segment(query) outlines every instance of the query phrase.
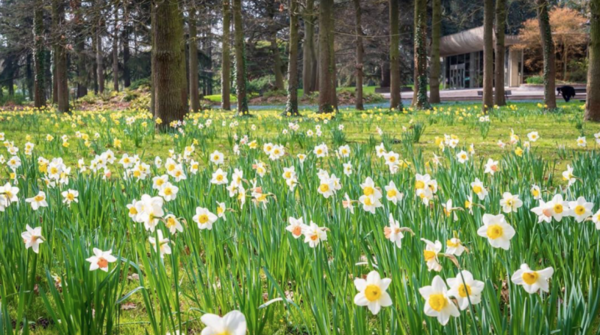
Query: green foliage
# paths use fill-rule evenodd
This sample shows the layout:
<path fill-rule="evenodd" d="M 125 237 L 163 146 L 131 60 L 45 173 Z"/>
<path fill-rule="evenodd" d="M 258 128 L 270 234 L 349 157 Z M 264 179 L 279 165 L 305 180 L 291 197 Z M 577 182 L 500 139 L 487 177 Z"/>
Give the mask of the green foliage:
<path fill-rule="evenodd" d="M 544 84 L 544 80 L 543 76 L 535 75 L 537 76 L 531 76 L 527 78 L 526 79 L 526 83 L 529 84 L 540 85 Z"/>

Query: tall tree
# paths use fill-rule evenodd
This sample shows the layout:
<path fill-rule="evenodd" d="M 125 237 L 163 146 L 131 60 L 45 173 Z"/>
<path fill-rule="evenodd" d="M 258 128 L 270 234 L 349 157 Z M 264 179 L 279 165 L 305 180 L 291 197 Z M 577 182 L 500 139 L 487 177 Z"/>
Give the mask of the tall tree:
<path fill-rule="evenodd" d="M 230 90 L 231 80 L 230 37 L 231 18 L 230 5 L 230 0 L 223 0 L 222 10 L 223 14 L 222 51 L 221 82 L 221 91 L 222 101 L 221 106 L 223 110 L 231 110 L 230 98 L 231 88 Z"/>
<path fill-rule="evenodd" d="M 45 67 L 44 32 L 44 13 L 43 0 L 36 0 L 34 4 L 34 47 L 33 51 L 34 57 L 34 107 L 40 108 L 44 106 L 46 102 L 45 89 Z"/>
<path fill-rule="evenodd" d="M 247 96 L 247 87 L 246 83 L 247 79 L 246 68 L 245 47 L 242 14 L 242 0 L 233 0 L 234 37 L 235 61 L 235 75 L 237 99 L 237 115 L 242 116 L 249 115 L 248 101 Z"/>
<path fill-rule="evenodd" d="M 120 0 L 114 0 L 113 9 L 113 26 L 112 43 L 113 41 L 112 50 L 112 58 L 113 86 L 113 90 L 117 92 L 119 91 L 119 68 L 118 64 L 119 59 L 118 55 L 119 47 L 119 43 L 118 39 L 119 35 L 119 8 Z"/>
<path fill-rule="evenodd" d="M 505 90 L 505 35 L 507 15 L 506 7 L 507 3 L 507 0 L 496 0 L 495 27 L 495 43 L 496 41 L 495 50 L 495 90 L 494 101 L 495 105 L 502 106 L 506 105 Z"/>
<path fill-rule="evenodd" d="M 77 72 L 76 81 L 77 86 L 76 95 L 78 98 L 87 95 L 87 80 L 86 61 L 87 61 L 85 53 L 85 40 L 86 36 L 84 32 L 84 26 L 83 9 L 81 6 L 81 0 L 75 0 L 71 2 L 72 10 L 74 14 L 74 21 L 73 26 L 75 42 L 75 48 L 76 68 Z"/>
<path fill-rule="evenodd" d="M 292 116 L 296 116 L 299 115 L 298 106 L 298 50 L 299 38 L 298 34 L 299 24 L 298 14 L 299 16 L 298 0 L 289 0 L 290 29 L 289 30 L 289 51 L 288 74 L 288 99 L 285 114 Z"/>
<path fill-rule="evenodd" d="M 441 0 L 432 0 L 432 27 L 431 48 L 430 83 L 430 96 L 429 98 L 431 103 L 440 103 L 440 89 L 439 91 L 440 81 L 439 79 L 441 70 L 440 53 L 441 28 L 442 14 Z"/>
<path fill-rule="evenodd" d="M 277 1 L 269 4 L 267 8 L 268 10 L 269 22 L 271 22 L 271 25 L 269 33 L 270 47 L 273 59 L 273 70 L 275 78 L 275 90 L 284 90 L 284 81 L 282 69 L 282 64 L 277 37 L 278 28 L 274 18 L 276 13 L 276 5 L 278 8 Z"/>
<path fill-rule="evenodd" d="M 493 89 L 494 69 L 493 65 L 494 57 L 493 31 L 494 17 L 494 0 L 484 0 L 484 62 L 483 85 L 483 111 L 487 112 L 488 109 L 493 107 L 494 100 L 493 95 Z"/>
<path fill-rule="evenodd" d="M 314 0 L 306 0 L 306 4 L 303 13 L 304 30 L 303 49 L 303 71 L 302 75 L 303 89 L 304 96 L 308 96 L 317 89 L 317 64 L 315 46 L 315 24 L 316 22 L 315 17 Z"/>
<path fill-rule="evenodd" d="M 188 110 L 188 104 L 186 79 L 185 48 L 183 21 L 182 15 L 178 0 L 154 0 L 153 5 L 155 9 L 154 22 L 155 35 L 153 43 L 152 54 L 155 63 L 153 76 L 155 101 L 154 106 L 154 116 L 162 120 L 162 127 L 168 127 L 172 121 L 183 120 Z"/>
<path fill-rule="evenodd" d="M 536 0 L 537 6 L 537 12 L 539 24 L 542 45 L 544 62 L 543 77 L 544 75 L 544 101 L 547 109 L 552 110 L 556 108 L 555 79 L 556 74 L 555 53 L 549 17 L 549 5 L 548 0 Z"/>
<path fill-rule="evenodd" d="M 122 69 L 123 86 L 126 88 L 130 87 L 131 83 L 131 75 L 129 67 L 130 55 L 129 39 L 131 32 L 131 26 L 129 14 L 129 0 L 123 0 L 123 27 L 121 39 L 122 45 L 123 60 Z"/>
<path fill-rule="evenodd" d="M 67 67 L 66 39 L 65 24 L 65 5 L 64 0 L 52 0 L 53 28 L 53 37 L 55 64 L 55 77 L 57 96 L 58 111 L 62 113 L 70 113 L 69 106 Z"/>
<path fill-rule="evenodd" d="M 586 108 L 584 118 L 589 121 L 600 122 L 600 0 L 590 0 L 590 33 L 589 58 L 587 88 L 587 95 Z"/>
<path fill-rule="evenodd" d="M 391 109 L 402 110 L 401 91 L 400 66 L 399 39 L 399 0 L 389 0 L 390 31 L 389 29 L 390 39 L 390 106 Z"/>
<path fill-rule="evenodd" d="M 417 97 L 415 105 L 418 109 L 428 109 L 431 107 L 428 100 L 427 91 L 428 78 L 427 69 L 427 0 L 415 0 L 415 69 L 416 73 L 415 82 L 415 90 L 418 86 Z"/>
<path fill-rule="evenodd" d="M 96 44 L 96 66 L 98 87 L 98 91 L 100 94 L 104 94 L 105 82 L 104 65 L 103 61 L 104 53 L 103 55 L 102 33 L 104 26 L 104 18 L 102 14 L 102 8 L 105 4 L 105 0 L 96 0 L 97 12 L 96 22 L 97 26 L 95 28 L 95 35 L 94 39 Z"/>
<path fill-rule="evenodd" d="M 334 0 L 321 0 L 319 11 L 319 62 L 318 66 L 319 86 L 319 113 L 329 113 L 337 111 L 336 80 L 336 69 L 334 43 L 334 19 L 333 14 L 334 4 Z"/>
<path fill-rule="evenodd" d="M 363 90 L 364 68 L 364 52 L 362 22 L 362 9 L 360 4 L 360 0 L 353 0 L 354 8 L 355 12 L 356 40 L 356 63 L 355 67 L 356 75 L 356 87 L 355 108 L 358 110 L 364 110 L 363 99 Z"/>
<path fill-rule="evenodd" d="M 196 14 L 197 10 L 193 1 L 188 1 L 188 18 L 189 40 L 189 88 L 190 92 L 189 92 L 191 108 L 193 112 L 197 112 L 200 108 L 199 91 L 198 82 L 199 84 L 198 65 L 198 47 Z"/>

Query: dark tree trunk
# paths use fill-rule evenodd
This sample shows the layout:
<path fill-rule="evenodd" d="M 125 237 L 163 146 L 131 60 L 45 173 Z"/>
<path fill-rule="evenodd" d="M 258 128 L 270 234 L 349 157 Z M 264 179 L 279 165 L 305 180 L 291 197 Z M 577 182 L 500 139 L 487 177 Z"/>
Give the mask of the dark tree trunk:
<path fill-rule="evenodd" d="M 336 69 L 334 43 L 334 19 L 333 14 L 334 0 L 321 0 L 319 11 L 319 101 L 319 113 L 329 113 L 337 111 L 336 82 Z"/>
<path fill-rule="evenodd" d="M 363 41 L 362 18 L 362 11 L 360 3 L 360 0 L 353 0 L 355 12 L 356 46 L 356 89 L 355 106 L 357 110 L 364 110 L 363 99 L 363 90 L 364 68 L 364 50 Z"/>
<path fill-rule="evenodd" d="M 155 14 L 155 20 L 154 24 L 155 34 L 153 49 L 154 67 L 155 72 L 153 76 L 155 95 L 154 116 L 162 121 L 161 128 L 167 128 L 174 121 L 182 121 L 188 110 L 187 98 L 185 52 L 185 45 L 183 29 L 183 20 L 180 8 L 177 0 L 154 0 Z"/>
<path fill-rule="evenodd" d="M 394 109 L 398 111 L 402 110 L 401 91 L 400 66 L 399 41 L 399 0 L 389 0 L 390 31 L 390 109 Z"/>
<path fill-rule="evenodd" d="M 34 84 L 33 63 L 33 55 L 32 53 L 28 53 L 26 59 L 26 79 L 27 91 L 28 97 L 30 101 L 33 101 L 34 97 L 33 96 Z"/>
<path fill-rule="evenodd" d="M 44 47 L 44 17 L 43 0 L 36 0 L 34 12 L 34 47 L 33 51 L 34 73 L 34 107 L 39 108 L 43 107 L 46 103 L 45 80 L 45 56 L 46 58 Z"/>
<path fill-rule="evenodd" d="M 590 33 L 589 58 L 587 88 L 587 99 L 584 119 L 589 121 L 600 122 L 600 0 L 590 0 Z"/>
<path fill-rule="evenodd" d="M 288 99 L 285 114 L 291 116 L 299 116 L 298 105 L 298 48 L 299 40 L 298 31 L 299 27 L 298 12 L 298 0 L 289 0 L 290 29 L 289 32 L 289 52 L 288 75 Z"/>
<path fill-rule="evenodd" d="M 496 0 L 496 23 L 495 31 L 496 37 L 495 56 L 495 90 L 494 101 L 495 105 L 502 106 L 506 106 L 505 89 L 505 35 L 507 15 L 506 10 L 506 0 Z"/>
<path fill-rule="evenodd" d="M 63 31 L 65 28 L 65 5 L 62 0 L 53 0 L 52 6 L 53 14 L 54 31 L 55 57 L 55 71 L 58 106 L 58 111 L 62 113 L 70 113 L 69 106 L 69 98 L 67 72 L 67 64 L 66 41 L 65 32 Z"/>
<path fill-rule="evenodd" d="M 428 100 L 427 91 L 428 78 L 427 69 L 427 0 L 415 0 L 415 51 L 415 68 L 416 72 L 415 87 L 418 87 L 417 96 L 415 106 L 419 109 L 427 109 L 431 108 Z"/>
<path fill-rule="evenodd" d="M 233 0 L 234 31 L 235 39 L 234 45 L 235 53 L 235 76 L 237 96 L 237 116 L 244 116 L 249 115 L 248 101 L 247 98 L 246 83 L 247 79 L 246 72 L 246 65 L 245 52 L 243 24 L 241 11 L 242 9 L 242 0 Z"/>
<path fill-rule="evenodd" d="M 131 76 L 129 67 L 130 53 L 129 43 L 129 39 L 131 32 L 131 26 L 129 22 L 129 11 L 128 0 L 123 0 L 123 12 L 124 10 L 123 19 L 123 28 L 121 41 L 123 50 L 123 56 L 122 73 L 123 85 L 126 89 L 131 86 Z"/>
<path fill-rule="evenodd" d="M 276 1 L 268 5 L 268 14 L 271 23 L 269 41 L 270 39 L 270 47 L 273 59 L 273 71 L 275 78 L 275 90 L 284 90 L 284 81 L 282 69 L 282 65 L 279 48 L 277 41 L 277 31 L 276 22 L 274 21 Z"/>
<path fill-rule="evenodd" d="M 440 55 L 441 23 L 442 19 L 441 4 L 441 0 L 432 0 L 432 26 L 431 49 L 430 87 L 430 102 L 436 104 L 441 102 L 440 95 L 440 74 L 441 70 Z"/>
<path fill-rule="evenodd" d="M 303 13 L 304 29 L 303 54 L 303 72 L 302 76 L 304 96 L 307 96 L 316 90 L 317 70 L 316 52 L 314 38 L 315 40 L 315 24 L 316 22 L 315 17 L 314 0 L 306 0 L 306 6 Z"/>
<path fill-rule="evenodd" d="M 105 79 L 103 58 L 102 31 L 104 24 L 104 19 L 101 13 L 98 13 L 97 22 L 95 41 L 96 45 L 96 66 L 98 86 L 98 92 L 103 95 L 104 92 Z M 104 6 L 104 0 L 97 0 L 96 4 L 99 6 Z"/>
<path fill-rule="evenodd" d="M 231 70 L 230 47 L 230 31 L 231 23 L 230 0 L 223 0 L 223 21 L 222 50 L 221 89 L 222 101 L 221 106 L 223 110 L 231 110 L 230 95 L 231 91 L 230 87 L 231 83 Z"/>
<path fill-rule="evenodd" d="M 540 30 L 544 62 L 544 69 L 543 73 L 544 77 L 544 100 L 547 109 L 551 110 L 556 109 L 555 79 L 556 75 L 555 53 L 549 17 L 549 5 L 548 0 L 536 0 L 537 4 L 538 18 Z"/>
<path fill-rule="evenodd" d="M 87 74 L 86 67 L 85 44 L 84 25 L 81 4 L 81 0 L 77 0 L 75 1 L 70 1 L 73 7 L 74 17 L 75 47 L 75 53 L 77 73 L 76 82 L 77 85 L 76 90 L 76 97 L 79 98 L 87 95 Z"/>
<path fill-rule="evenodd" d="M 483 85 L 483 111 L 486 112 L 493 107 L 493 79 L 494 75 L 493 58 L 494 57 L 493 52 L 494 47 L 493 42 L 494 5 L 494 0 L 484 0 L 484 62 Z"/>
<path fill-rule="evenodd" d="M 199 81 L 198 70 L 198 46 L 197 33 L 196 10 L 195 6 L 192 1 L 188 1 L 188 11 L 189 47 L 189 91 L 191 108 L 193 112 L 198 112 L 200 108 L 199 93 L 199 89 L 198 85 Z"/>
<path fill-rule="evenodd" d="M 119 69 L 118 62 L 119 58 L 118 57 L 119 44 L 118 42 L 119 32 L 118 30 L 119 26 L 118 22 L 119 22 L 118 10 L 120 1 L 116 0 L 114 2 L 114 15 L 113 13 L 114 19 L 113 35 L 112 58 L 113 86 L 113 90 L 118 93 L 119 89 Z"/>

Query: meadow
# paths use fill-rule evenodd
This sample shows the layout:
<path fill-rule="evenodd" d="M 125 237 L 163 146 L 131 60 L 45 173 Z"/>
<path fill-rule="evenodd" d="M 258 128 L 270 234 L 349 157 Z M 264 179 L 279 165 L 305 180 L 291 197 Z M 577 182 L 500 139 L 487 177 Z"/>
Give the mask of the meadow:
<path fill-rule="evenodd" d="M 433 334 L 593 334 L 600 332 L 600 151 L 600 125 L 583 123 L 581 103 L 563 104 L 557 112 L 547 113 L 538 104 L 524 103 L 493 109 L 485 116 L 477 105 L 440 105 L 429 111 L 341 110 L 335 115 L 320 115 L 306 109 L 298 119 L 282 116 L 279 110 L 254 112 L 254 117 L 236 118 L 234 113 L 210 110 L 188 115 L 185 122 L 168 125 L 166 132 L 155 132 L 156 121 L 146 110 L 100 110 L 61 115 L 51 110 L 5 110 L 0 112 L 0 139 L 5 147 L 0 157 L 0 235 L 0 333 L 5 334 Z"/>

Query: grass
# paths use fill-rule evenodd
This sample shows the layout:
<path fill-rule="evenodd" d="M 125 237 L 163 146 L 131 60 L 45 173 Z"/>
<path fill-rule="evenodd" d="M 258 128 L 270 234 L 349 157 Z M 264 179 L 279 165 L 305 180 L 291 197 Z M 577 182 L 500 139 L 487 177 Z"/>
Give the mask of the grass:
<path fill-rule="evenodd" d="M 572 218 L 540 224 L 531 209 L 539 204 L 530 190 L 534 184 L 540 187 L 544 201 L 559 193 L 571 202 L 581 196 L 599 208 L 598 184 L 600 160 L 594 138 L 600 125 L 583 123 L 581 104 L 563 104 L 557 112 L 547 113 L 534 104 L 518 104 L 491 111 L 490 122 L 480 122 L 479 106 L 459 104 L 428 111 L 343 110 L 331 121 L 305 109 L 301 118 L 282 118 L 278 110 L 257 112 L 253 118 L 234 119 L 233 113 L 211 111 L 190 115 L 185 125 L 163 133 L 154 133 L 154 122 L 145 111 L 75 112 L 73 116 L 58 116 L 52 111 L 0 112 L 0 124 L 7 149 L 16 145 L 22 165 L 14 170 L 5 163 L 0 166 L 0 183 L 19 187 L 18 202 L 9 204 L 0 215 L 0 334 L 17 334 L 24 323 L 23 333 L 38 334 L 164 334 L 168 332 L 199 333 L 204 326 L 198 319 L 207 312 L 222 315 L 235 309 L 245 314 L 250 334 L 398 334 L 443 333 L 456 334 L 505 333 L 598 332 L 600 256 L 599 233 L 592 221 L 577 222 Z M 479 304 L 471 305 L 445 326 L 423 312 L 426 302 L 417 291 L 439 275 L 445 280 L 458 275 L 453 259 L 440 254 L 441 272 L 428 271 L 420 238 L 443 243 L 456 235 L 469 250 L 456 258 L 458 265 L 486 284 Z M 127 206 L 147 195 L 159 196 L 151 178 L 167 174 L 165 167 L 169 157 L 184 170 L 186 180 L 167 179 L 179 188 L 175 200 L 163 202 L 164 214 L 172 214 L 183 224 L 183 231 L 170 235 L 165 221 L 160 219 L 153 233 L 130 217 Z M 487 239 L 476 235 L 484 214 L 500 214 L 502 193 L 518 194 L 524 206 L 503 215 L 516 232 L 508 250 L 492 248 Z M 367 308 L 354 305 L 354 278 L 366 276 L 372 270 L 393 281 L 388 289 L 393 304 L 373 316 Z M 529 294 L 509 280 L 524 262 L 533 269 L 554 268 L 547 293 Z M 285 230 L 291 216 L 327 228 L 327 238 L 314 249 Z M 364 211 L 359 199 L 366 192 L 361 186 L 369 176 L 383 192 L 382 205 L 374 214 Z M 428 174 L 437 181 L 437 192 L 426 206 L 416 194 L 415 174 Z M 210 230 L 200 228 L 193 218 L 199 206 L 217 214 L 217 202 L 224 202 L 227 209 Z M 236 187 L 232 198 L 224 185 L 210 183 L 218 167 L 225 171 L 230 183 L 235 169 L 243 171 L 242 190 Z M 405 233 L 400 249 L 383 234 L 390 214 L 415 234 Z M 108 264 L 108 272 L 89 270 L 92 248 L 111 250 L 118 260 Z M 342 189 L 327 199 L 320 192 L 319 168 L 337 176 Z M 26 225 L 43 228 L 39 255 L 26 248 L 21 237 Z M 465 207 L 474 179 L 481 179 L 490 194 L 481 201 L 475 195 L 472 213 Z M 170 239 L 171 254 L 162 256 L 149 243 L 149 237 L 157 238 L 157 229 Z M 375 152 L 378 144 L 400 155 L 395 174 Z M 137 180 L 140 165 L 126 168 L 118 162 L 126 154 L 147 164 L 148 177 Z M 387 200 L 384 187 L 393 181 L 404 197 L 397 205 Z M 46 193 L 48 206 L 34 211 L 26 200 L 41 191 Z M 263 152 L 263 144 L 282 144 L 286 154 L 276 159 Z M 292 191 L 282 176 L 286 167 L 295 168 L 297 184 Z M 78 203 L 64 204 L 61 192 L 70 189 L 79 191 Z M 499 171 L 492 176 L 483 172 L 489 157 L 498 161 Z M 439 147 L 447 134 L 460 139 L 456 148 Z M 571 165 L 577 180 L 569 187 L 561 175 Z M 328 146 L 329 156 L 319 159 L 312 150 L 323 142 Z M 464 164 L 456 159 L 460 150 L 470 151 L 471 143 L 475 151 Z M 446 215 L 442 206 L 452 198 L 457 219 Z M 216 149 L 224 154 L 224 164 L 217 166 L 209 160 Z M 350 213 L 343 205 L 344 192 L 354 201 L 355 213 Z M 350 157 L 341 157 L 334 152 L 342 145 L 349 145 Z M 51 176 L 52 166 L 65 170 L 60 181 Z M 537 131 L 541 138 L 527 144 L 527 133 Z M 110 161 L 109 149 L 117 160 L 98 169 L 99 160 Z M 70 173 L 57 161 L 46 163 L 42 159 L 62 158 Z M 343 163 L 351 163 L 354 173 L 345 176 Z M 580 136 L 586 136 L 587 147 L 576 144 Z M 30 156 L 25 149 L 27 142 L 35 144 Z M 163 158 L 161 168 L 154 165 L 156 156 Z M 439 166 L 433 162 L 434 153 L 442 158 Z M 511 133 L 520 137 L 510 145 Z M 296 155 L 307 154 L 303 164 Z M 266 174 L 258 173 L 263 162 Z M 77 164 L 83 158 L 85 171 Z M 6 151 L 5 160 L 14 157 Z"/>
<path fill-rule="evenodd" d="M 215 95 L 210 95 L 204 96 L 204 99 L 208 100 L 214 103 L 219 103 L 223 100 L 220 94 L 213 94 Z M 363 86 L 363 93 L 366 94 L 374 94 L 376 86 Z M 355 87 L 338 87 L 336 92 L 353 92 L 355 89 Z M 298 89 L 298 96 L 301 97 L 305 94 L 303 89 Z M 231 99 L 230 97 L 232 103 L 237 101 L 237 99 L 235 95 L 231 95 Z"/>

